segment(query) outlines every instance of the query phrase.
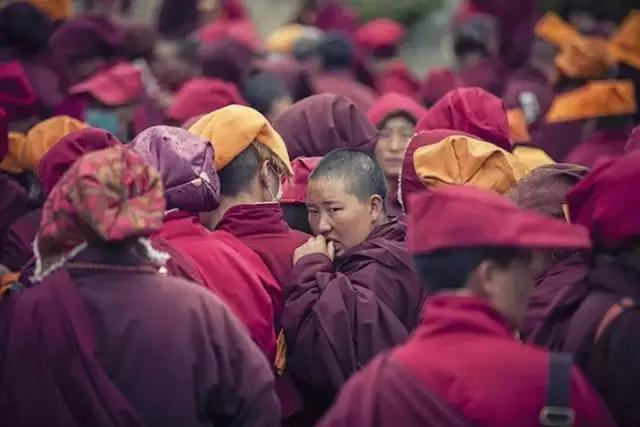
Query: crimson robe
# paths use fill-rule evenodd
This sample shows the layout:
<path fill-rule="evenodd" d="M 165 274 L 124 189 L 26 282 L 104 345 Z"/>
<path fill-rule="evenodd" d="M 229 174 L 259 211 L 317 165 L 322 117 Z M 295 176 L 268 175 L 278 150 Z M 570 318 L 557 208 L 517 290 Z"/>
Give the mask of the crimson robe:
<path fill-rule="evenodd" d="M 0 199 L 0 239 L 4 239 L 7 230 L 14 221 L 22 216 L 27 211 L 27 192 L 15 180 L 0 172 L 0 191 L 2 195 Z"/>
<path fill-rule="evenodd" d="M 374 90 L 368 87 L 356 80 L 351 71 L 347 70 L 333 70 L 331 71 L 325 71 L 321 73 L 315 78 L 313 82 L 315 93 L 319 94 L 323 93 L 327 93 L 344 96 L 350 99 L 361 111 L 366 112 L 372 107 L 376 100 L 377 96 Z"/>
<path fill-rule="evenodd" d="M 631 133 L 631 128 L 626 129 L 604 130 L 600 130 L 577 146 L 567 155 L 566 162 L 581 165 L 592 168 L 600 158 L 606 157 L 617 156 L 624 154 L 626 144 Z"/>
<path fill-rule="evenodd" d="M 33 244 L 40 227 L 42 209 L 38 208 L 28 212 L 24 215 L 18 218 L 8 229 L 5 235 L 0 252 L 0 263 L 6 266 L 12 271 L 20 271 L 23 266 L 33 257 Z"/>
<path fill-rule="evenodd" d="M 548 310 L 548 314 L 535 333 L 529 338 L 529 342 L 555 350 L 574 354 L 574 359 L 580 365 L 609 407 L 619 426 L 627 427 L 637 426 L 640 420 L 640 347 L 634 338 L 640 325 L 640 319 L 637 308 L 628 310 L 611 323 L 600 339 L 596 340 L 595 335 L 606 312 L 624 297 L 640 302 L 640 271 L 634 266 L 629 265 L 611 255 L 601 254 L 596 256 L 591 269 L 584 275 L 573 282 L 565 281 L 565 288 L 573 291 L 564 298 L 556 298 Z"/>
<path fill-rule="evenodd" d="M 505 88 L 503 99 L 506 109 L 522 108 L 527 119 L 534 119 L 529 125 L 530 132 L 535 131 L 543 122 L 555 96 L 553 88 L 545 75 L 541 71 L 530 65 L 526 64 L 512 74 Z"/>
<path fill-rule="evenodd" d="M 557 123 L 540 123 L 536 131 L 531 133 L 531 144 L 541 149 L 556 161 L 561 161 L 566 158 L 567 154 L 582 142 L 582 132 L 584 121 L 578 120 L 574 121 Z"/>
<path fill-rule="evenodd" d="M 329 258 L 321 254 L 308 255 L 300 259 L 293 268 L 291 279 L 284 290 L 285 302 L 282 319 L 287 345 L 287 366 L 305 394 L 317 405 L 329 404 L 339 389 L 350 376 L 381 351 L 403 342 L 417 323 L 424 292 L 418 283 L 412 260 L 405 248 L 406 226 L 394 220 L 375 229 L 364 243 L 353 248 L 333 264 Z"/>
<path fill-rule="evenodd" d="M 271 367 L 236 319 L 219 299 L 200 287 L 181 279 L 155 274 L 151 271 L 130 271 L 83 269 L 63 269 L 39 284 L 3 299 L 0 303 L 0 319 L 4 320 L 0 332 L 0 368 L 0 410 L 4 424 L 15 427 L 40 425 L 55 426 L 190 426 L 211 425 L 280 426 L 280 416 Z M 80 262 L 114 262 L 113 266 L 151 267 L 130 251 L 90 247 L 75 258 Z"/>
<path fill-rule="evenodd" d="M 477 298 L 443 294 L 430 297 L 425 306 L 422 323 L 408 342 L 365 368 L 347 384 L 336 404 L 319 426 L 338 426 L 347 424 L 341 418 L 346 411 L 351 425 L 364 427 L 378 425 L 381 416 L 389 420 L 388 425 L 396 425 L 392 420 L 401 419 L 406 422 L 397 425 L 418 426 L 467 425 L 458 419 L 455 424 L 449 424 L 452 410 L 477 427 L 539 427 L 539 415 L 546 402 L 549 356 L 545 351 L 527 346 L 515 340 L 511 330 L 502 316 L 485 301 Z M 572 372 L 571 405 L 575 412 L 575 427 L 605 427 L 614 425 L 605 407 L 575 367 Z M 400 380 L 410 389 L 420 388 L 422 393 L 401 392 Z M 373 399 L 367 394 L 375 394 L 383 408 L 367 403 Z M 366 382 L 376 383 L 376 387 L 356 392 Z M 434 399 L 442 399 L 446 406 L 437 405 L 434 412 Z"/>
<path fill-rule="evenodd" d="M 416 100 L 419 100 L 420 90 L 420 84 L 404 62 L 400 61 L 394 61 L 393 63 L 389 64 L 386 70 L 377 78 L 376 87 L 379 93 L 382 94 L 394 92 L 407 96 Z"/>
<path fill-rule="evenodd" d="M 183 213 L 178 213 L 169 216 L 160 231 L 153 236 L 153 240 L 164 242 L 174 251 L 180 254 L 189 264 L 180 263 L 171 273 L 196 270 L 196 274 L 186 274 L 201 278 L 201 284 L 220 297 L 230 308 L 235 315 L 245 324 L 254 340 L 267 356 L 273 357 L 275 350 L 274 302 L 278 304 L 281 288 L 256 254 L 236 238 L 224 231 L 210 232 L 201 225 L 197 218 Z"/>

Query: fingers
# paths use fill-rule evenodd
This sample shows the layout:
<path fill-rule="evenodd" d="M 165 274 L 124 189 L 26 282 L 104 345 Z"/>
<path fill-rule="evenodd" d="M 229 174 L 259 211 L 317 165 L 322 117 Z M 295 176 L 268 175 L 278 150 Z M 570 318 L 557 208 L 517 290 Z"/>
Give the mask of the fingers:
<path fill-rule="evenodd" d="M 330 241 L 327 246 L 327 254 L 332 261 L 335 259 L 335 245 L 333 241 Z"/>

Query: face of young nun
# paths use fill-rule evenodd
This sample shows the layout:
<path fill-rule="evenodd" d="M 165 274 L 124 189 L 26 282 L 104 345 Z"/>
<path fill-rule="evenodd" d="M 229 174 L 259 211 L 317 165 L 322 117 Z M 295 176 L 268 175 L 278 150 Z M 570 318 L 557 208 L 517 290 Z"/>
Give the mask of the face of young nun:
<path fill-rule="evenodd" d="M 366 240 L 373 229 L 377 220 L 382 213 L 383 201 L 379 196 L 373 196 L 368 200 L 364 201 L 360 200 L 354 195 L 349 192 L 342 180 L 330 178 L 317 178 L 309 181 L 307 192 L 307 207 L 309 224 L 314 235 L 323 235 L 327 240 L 334 242 L 336 256 L 341 256 L 349 249 L 362 243 Z"/>

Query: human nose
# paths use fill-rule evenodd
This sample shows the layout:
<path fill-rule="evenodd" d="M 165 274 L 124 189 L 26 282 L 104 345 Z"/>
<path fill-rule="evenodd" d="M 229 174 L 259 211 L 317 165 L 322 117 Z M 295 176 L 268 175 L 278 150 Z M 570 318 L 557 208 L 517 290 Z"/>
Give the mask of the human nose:
<path fill-rule="evenodd" d="M 390 151 L 393 152 L 399 152 L 403 150 L 405 146 L 405 141 L 403 137 L 398 135 L 394 135 L 391 139 L 389 146 Z"/>
<path fill-rule="evenodd" d="M 321 214 L 319 219 L 318 226 L 317 231 L 318 229 L 318 234 L 322 234 L 322 235 L 326 234 L 332 230 L 332 226 L 329 219 L 328 215 L 324 214 Z"/>

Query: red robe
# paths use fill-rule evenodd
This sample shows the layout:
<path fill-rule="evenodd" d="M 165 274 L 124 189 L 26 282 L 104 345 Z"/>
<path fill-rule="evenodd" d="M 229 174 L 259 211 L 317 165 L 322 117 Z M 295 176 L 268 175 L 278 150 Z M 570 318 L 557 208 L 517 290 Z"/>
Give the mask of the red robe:
<path fill-rule="evenodd" d="M 2 197 L 0 200 L 0 239 L 3 239 L 8 229 L 14 221 L 22 216 L 27 211 L 27 192 L 14 180 L 0 172 L 0 190 Z"/>
<path fill-rule="evenodd" d="M 423 299 L 423 291 L 417 280 L 411 257 L 405 249 L 406 226 L 395 220 L 374 230 L 367 241 L 352 249 L 334 265 L 326 255 L 316 254 L 303 257 L 294 267 L 291 279 L 284 291 L 286 300 L 282 321 L 288 347 L 287 366 L 299 384 L 312 393 L 316 404 L 330 403 L 338 390 L 350 376 L 381 351 L 403 342 L 417 323 L 419 312 Z"/>
<path fill-rule="evenodd" d="M 376 425 L 379 420 L 378 406 L 366 404 L 371 400 L 367 394 L 377 391 L 379 403 L 384 401 L 383 413 L 389 421 L 413 417 L 401 425 L 448 426 L 452 424 L 442 422 L 442 407 L 435 415 L 422 407 L 433 408 L 433 398 L 425 399 L 425 393 L 435 395 L 475 427 L 540 427 L 539 414 L 546 402 L 549 353 L 517 342 L 502 316 L 484 301 L 476 298 L 451 295 L 438 295 L 429 298 L 424 310 L 422 324 L 408 342 L 392 351 L 390 355 L 374 362 L 353 378 L 339 398 L 335 408 L 328 413 L 320 426 L 347 426 L 341 419 L 345 412 L 351 416 L 349 425 L 366 427 Z M 572 373 L 571 403 L 576 415 L 575 427 L 606 427 L 614 425 L 603 404 L 576 367 Z M 398 380 L 404 380 L 408 387 L 415 388 L 417 382 L 423 387 L 422 393 L 399 392 Z M 378 377 L 376 388 L 353 395 L 361 383 L 372 382 Z M 390 407 L 389 413 L 385 415 L 384 410 Z M 410 414 L 404 413 L 407 409 L 411 410 Z M 349 401 L 349 409 L 344 403 Z"/>
<path fill-rule="evenodd" d="M 338 95 L 342 95 L 352 100 L 355 105 L 363 112 L 368 111 L 376 101 L 377 95 L 374 90 L 368 87 L 356 80 L 351 71 L 347 70 L 336 70 L 332 71 L 325 71 L 321 73 L 315 78 L 313 83 L 316 94 L 327 93 Z"/>
<path fill-rule="evenodd" d="M 161 230 L 153 236 L 154 241 L 164 241 L 185 260 L 189 262 L 188 266 L 180 265 L 180 271 L 196 270 L 204 285 L 225 301 L 234 313 L 245 325 L 260 348 L 270 357 L 274 356 L 275 346 L 274 310 L 271 295 L 279 295 L 280 287 L 257 255 L 229 233 L 222 231 L 211 233 L 202 226 L 195 217 L 179 213 L 168 217 Z"/>
<path fill-rule="evenodd" d="M 404 62 L 400 61 L 395 61 L 389 65 L 385 71 L 377 78 L 376 87 L 379 93 L 382 94 L 393 92 L 401 94 L 417 100 L 420 98 L 420 84 Z"/>
<path fill-rule="evenodd" d="M 620 129 L 616 130 L 600 130 L 577 146 L 567 155 L 566 162 L 581 165 L 592 168 L 600 158 L 606 157 L 617 156 L 624 154 L 626 144 L 631 133 L 631 129 Z"/>
<path fill-rule="evenodd" d="M 530 133 L 534 131 L 544 122 L 547 113 L 553 101 L 555 94 L 552 86 L 545 75 L 540 71 L 530 65 L 525 65 L 512 74 L 505 88 L 503 98 L 506 109 L 522 108 L 526 118 L 535 118 L 533 122 L 529 124 Z"/>
<path fill-rule="evenodd" d="M 42 209 L 38 208 L 28 212 L 17 219 L 9 228 L 6 233 L 0 249 L 0 264 L 4 265 L 13 271 L 19 271 L 33 256 L 33 243 L 40 227 Z"/>

